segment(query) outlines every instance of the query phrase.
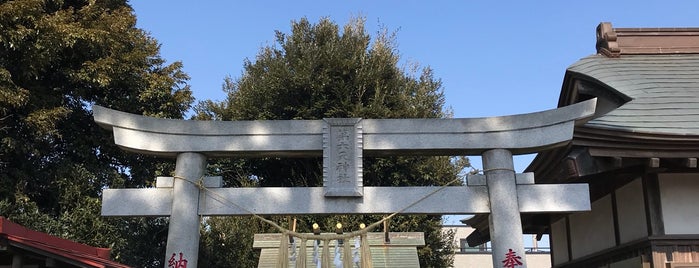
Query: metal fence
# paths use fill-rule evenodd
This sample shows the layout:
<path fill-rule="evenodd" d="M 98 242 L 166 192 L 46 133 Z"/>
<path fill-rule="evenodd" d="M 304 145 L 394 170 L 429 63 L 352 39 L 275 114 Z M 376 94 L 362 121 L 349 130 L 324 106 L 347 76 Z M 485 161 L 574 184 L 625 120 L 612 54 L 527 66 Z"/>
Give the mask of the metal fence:
<path fill-rule="evenodd" d="M 455 252 L 457 254 L 492 254 L 492 247 L 488 246 L 482 245 L 475 247 L 464 247 L 456 249 Z M 551 251 L 549 247 L 525 247 L 526 254 L 550 254 Z"/>

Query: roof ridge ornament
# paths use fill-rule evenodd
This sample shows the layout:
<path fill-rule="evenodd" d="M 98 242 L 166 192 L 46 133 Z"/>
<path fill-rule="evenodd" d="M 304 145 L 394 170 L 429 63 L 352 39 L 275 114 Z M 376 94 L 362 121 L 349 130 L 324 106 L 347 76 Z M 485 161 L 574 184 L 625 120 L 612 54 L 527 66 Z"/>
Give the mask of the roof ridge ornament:
<path fill-rule="evenodd" d="M 596 45 L 597 53 L 604 55 L 611 58 L 617 58 L 623 55 L 648 55 L 671 54 L 699 54 L 699 28 L 613 28 L 611 22 L 602 22 L 597 26 L 596 35 L 597 36 Z"/>
<path fill-rule="evenodd" d="M 617 42 L 617 36 L 610 22 L 602 22 L 597 26 L 596 33 L 597 38 L 596 45 L 597 52 L 611 58 L 615 58 L 620 56 L 621 50 Z"/>

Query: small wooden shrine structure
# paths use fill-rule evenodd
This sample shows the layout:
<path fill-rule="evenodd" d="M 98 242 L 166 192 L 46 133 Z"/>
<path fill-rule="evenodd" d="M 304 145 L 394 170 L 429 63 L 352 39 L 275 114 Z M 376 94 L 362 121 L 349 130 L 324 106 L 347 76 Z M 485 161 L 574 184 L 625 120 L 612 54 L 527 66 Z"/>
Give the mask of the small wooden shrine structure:
<path fill-rule="evenodd" d="M 416 268 L 420 267 L 417 253 L 417 247 L 425 246 L 424 236 L 422 232 L 389 232 L 387 238 L 385 233 L 381 232 L 370 232 L 368 236 L 373 267 L 400 268 Z M 255 234 L 253 248 L 261 250 L 258 268 L 276 268 L 278 259 L 281 234 L 273 234 Z M 306 267 L 315 267 L 320 254 L 314 248 L 315 241 L 309 240 L 305 246 L 306 252 Z M 337 240 L 332 240 L 329 245 L 332 249 L 331 254 L 335 254 L 334 248 L 337 246 Z M 343 242 L 352 244 L 352 250 L 355 250 L 354 246 L 358 238 L 354 238 Z M 343 248 L 339 246 L 337 255 L 343 256 Z M 288 267 L 295 267 L 290 259 Z M 357 255 L 357 252 L 352 252 L 353 257 Z"/>

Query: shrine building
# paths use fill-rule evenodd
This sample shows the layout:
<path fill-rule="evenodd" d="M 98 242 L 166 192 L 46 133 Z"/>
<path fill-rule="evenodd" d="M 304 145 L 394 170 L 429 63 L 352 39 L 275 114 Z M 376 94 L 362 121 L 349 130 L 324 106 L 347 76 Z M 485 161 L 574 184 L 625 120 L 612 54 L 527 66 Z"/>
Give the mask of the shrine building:
<path fill-rule="evenodd" d="M 51 267 L 64 268 L 129 268 L 129 266 L 116 262 L 110 259 L 110 248 L 97 248 L 29 229 L 10 221 L 3 217 L 0 217 L 0 268 L 47 268 Z"/>
<path fill-rule="evenodd" d="M 650 268 L 699 267 L 699 169 L 696 162 L 699 157 L 699 28 L 613 28 L 610 23 L 601 23 L 597 29 L 596 54 L 581 59 L 566 70 L 558 105 L 562 107 L 597 97 L 596 114 L 586 123 L 575 127 L 573 140 L 568 146 L 555 148 L 538 154 L 526 171 L 535 173 L 536 184 L 561 183 L 588 183 L 590 187 L 591 212 L 547 215 L 527 214 L 522 216 L 524 232 L 541 235 L 549 232 L 553 267 L 646 267 Z M 477 245 L 489 240 L 487 216 L 479 215 L 467 222 L 478 230 L 468 238 L 470 244 Z"/>

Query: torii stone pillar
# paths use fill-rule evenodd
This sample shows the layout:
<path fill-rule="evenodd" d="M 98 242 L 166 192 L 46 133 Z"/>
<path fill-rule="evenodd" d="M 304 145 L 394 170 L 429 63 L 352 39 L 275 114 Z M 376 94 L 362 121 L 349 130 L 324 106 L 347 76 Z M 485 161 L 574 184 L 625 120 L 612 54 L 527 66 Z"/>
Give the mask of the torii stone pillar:
<path fill-rule="evenodd" d="M 146 154 L 177 158 L 176 175 L 173 183 L 159 183 L 157 188 L 125 189 L 104 189 L 102 216 L 170 216 L 170 223 L 165 268 L 196 267 L 199 237 L 199 216 L 234 215 L 372 214 L 388 214 L 405 209 L 404 214 L 467 214 L 490 213 L 490 227 L 494 250 L 493 257 L 494 265 L 500 267 L 526 267 L 520 213 L 530 213 L 586 211 L 590 209 L 588 184 L 557 184 L 535 185 L 533 174 L 514 174 L 512 155 L 534 153 L 566 144 L 572 137 L 575 123 L 581 123 L 594 114 L 595 99 L 557 109 L 530 114 L 485 118 L 461 119 L 339 119 L 271 121 L 190 121 L 148 118 L 93 106 L 95 121 L 102 126 L 113 131 L 116 144 L 127 150 Z M 482 155 L 485 177 L 469 178 L 468 185 L 447 187 L 432 195 L 440 187 L 364 187 L 362 181 L 362 155 Z M 207 157 L 282 157 L 286 156 L 307 157 L 323 156 L 324 187 L 305 187 L 217 188 L 202 182 L 207 188 L 204 192 L 197 187 L 198 179 L 203 178 Z M 422 201 L 410 207 L 417 199 Z"/>
<path fill-rule="evenodd" d="M 499 265 L 505 261 L 509 254 L 517 254 L 511 257 L 523 256 L 524 250 L 521 221 L 517 191 L 516 179 L 513 162 L 512 154 L 508 150 L 500 149 L 496 149 L 483 152 L 482 159 L 484 172 L 488 189 L 490 208 L 489 227 L 491 231 L 492 249 L 492 257 L 494 267 Z M 527 267 L 526 262 L 526 258 L 519 258 L 515 261 L 521 262 L 520 267 Z"/>
<path fill-rule="evenodd" d="M 166 258 L 165 267 L 172 268 L 172 264 L 178 262 L 187 262 L 182 267 L 198 267 L 198 252 L 200 231 L 199 233 L 200 220 L 198 211 L 200 194 L 200 190 L 198 186 L 199 180 L 203 178 L 206 167 L 206 156 L 198 153 L 181 153 L 177 155 L 174 181 L 172 189 L 173 195 L 172 204 L 166 250 Z"/>

